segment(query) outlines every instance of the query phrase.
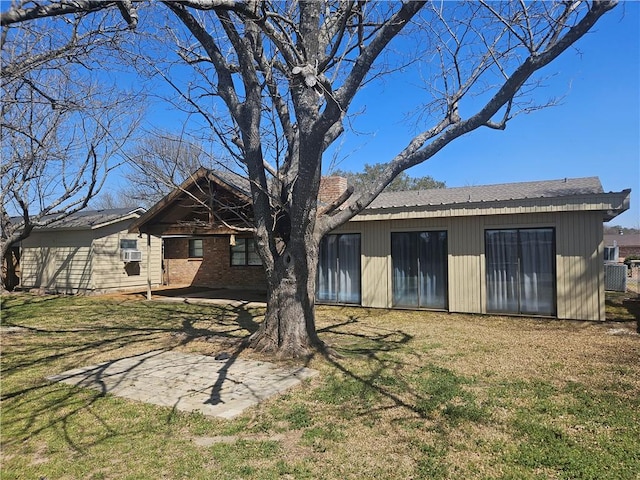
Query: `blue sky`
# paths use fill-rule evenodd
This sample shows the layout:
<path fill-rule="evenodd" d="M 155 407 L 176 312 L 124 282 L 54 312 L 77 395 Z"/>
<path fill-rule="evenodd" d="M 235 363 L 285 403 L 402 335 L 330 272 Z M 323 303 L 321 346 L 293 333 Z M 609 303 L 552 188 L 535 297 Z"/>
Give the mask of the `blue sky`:
<path fill-rule="evenodd" d="M 536 92 L 536 98 L 542 101 L 551 97 L 565 97 L 559 105 L 517 117 L 511 121 L 505 131 L 482 129 L 456 140 L 428 161 L 409 170 L 411 176 L 431 176 L 446 183 L 449 187 L 594 176 L 599 177 L 606 192 L 632 188 L 631 209 L 610 222 L 628 227 L 640 227 L 640 3 L 624 2 L 599 21 L 594 30 L 540 73 L 547 78 L 544 90 Z M 387 162 L 407 144 L 411 131 L 404 119 L 405 113 L 415 108 L 415 101 L 406 88 L 392 80 L 382 85 L 368 85 L 359 94 L 352 110 L 365 109 L 365 114 L 352 118 L 352 126 L 364 135 L 347 135 L 341 147 L 339 169 L 360 171 L 365 163 Z M 176 122 L 180 115 L 166 109 L 166 105 L 155 105 L 151 110 L 150 122 L 162 128 L 173 128 L 179 133 Z M 327 156 L 324 165 L 326 171 L 332 159 Z"/>
<path fill-rule="evenodd" d="M 628 2 L 619 6 L 599 21 L 596 27 L 572 49 L 547 67 L 541 74 L 553 76 L 544 83 L 549 86 L 539 93 L 541 98 L 566 95 L 560 105 L 513 118 L 505 131 L 481 129 L 457 140 L 426 162 L 407 171 L 412 176 L 431 176 L 446 183 L 449 187 L 590 176 L 599 177 L 606 192 L 632 188 L 631 209 L 610 222 L 629 227 L 640 227 L 640 3 Z M 381 102 L 378 91 L 372 99 L 365 92 L 360 100 L 368 113 L 355 120 L 355 128 L 375 135 L 358 137 L 344 150 L 353 153 L 338 166 L 342 169 L 358 171 L 362 164 L 387 161 L 404 146 L 406 126 L 399 113 L 411 106 L 412 98 L 403 90 L 387 84 Z"/>

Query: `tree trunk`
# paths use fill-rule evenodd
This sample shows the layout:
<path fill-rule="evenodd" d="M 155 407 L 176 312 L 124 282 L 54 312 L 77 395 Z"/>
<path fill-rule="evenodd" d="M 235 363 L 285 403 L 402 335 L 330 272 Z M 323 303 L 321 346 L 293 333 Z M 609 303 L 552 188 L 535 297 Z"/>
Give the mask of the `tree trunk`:
<path fill-rule="evenodd" d="M 319 350 L 323 350 L 324 346 L 317 335 L 315 327 L 315 292 L 317 261 L 317 241 L 308 238 L 306 242 L 291 242 L 275 263 L 272 275 L 267 275 L 267 308 L 264 320 L 260 327 L 249 340 L 250 346 L 260 352 L 273 354 L 281 358 L 293 358 L 306 357 Z"/>
<path fill-rule="evenodd" d="M 11 244 L 3 240 L 0 244 L 0 259 L 1 263 L 0 274 L 0 291 L 4 291 L 9 290 L 8 282 L 7 282 L 9 274 L 10 265 L 8 264 L 12 261 L 10 251 Z"/>

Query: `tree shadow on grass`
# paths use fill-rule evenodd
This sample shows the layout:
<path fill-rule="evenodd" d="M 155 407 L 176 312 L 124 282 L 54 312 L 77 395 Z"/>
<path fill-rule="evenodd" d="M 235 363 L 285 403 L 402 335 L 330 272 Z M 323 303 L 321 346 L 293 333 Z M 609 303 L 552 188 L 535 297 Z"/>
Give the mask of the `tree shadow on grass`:
<path fill-rule="evenodd" d="M 104 399 L 109 390 L 104 382 L 98 391 L 48 382 L 45 378 L 67 370 L 97 364 L 96 359 L 107 359 L 89 372 L 99 385 L 104 371 L 117 360 L 123 358 L 139 358 L 138 365 L 147 360 L 150 350 L 158 354 L 182 348 L 196 341 L 208 340 L 217 342 L 214 347 L 223 347 L 228 356 L 211 380 L 213 387 L 210 398 L 216 398 L 229 369 L 243 348 L 241 340 L 259 327 L 252 312 L 243 307 L 218 306 L 192 307 L 134 302 L 96 302 L 97 306 L 81 308 L 73 312 L 74 318 L 69 315 L 64 316 L 65 310 L 77 307 L 73 299 L 47 302 L 48 306 L 35 313 L 44 315 L 50 309 L 63 316 L 58 325 L 32 318 L 25 320 L 20 309 L 31 302 L 27 298 L 23 305 L 11 305 L 3 302 L 3 355 L 1 369 L 3 379 L 1 396 L 3 416 L 3 429 L 7 434 L 6 445 L 16 444 L 51 430 L 58 430 L 71 448 L 79 451 L 116 434 L 119 419 L 115 421 L 103 412 L 118 401 L 110 401 L 105 408 Z M 93 417 L 93 423 L 102 426 L 102 433 L 93 443 L 84 441 L 82 433 L 70 427 L 87 414 Z M 135 429 L 125 432 L 120 427 L 120 434 L 136 435 Z M 133 405 L 130 410 L 141 408 Z M 135 368 L 135 361 L 130 368 Z"/>
<path fill-rule="evenodd" d="M 440 364 L 430 355 L 427 347 L 403 328 L 401 323 L 387 327 L 378 322 L 366 320 L 367 310 L 362 310 L 362 318 L 350 310 L 344 320 L 335 319 L 334 323 L 320 329 L 324 339 L 337 340 L 338 345 L 333 348 L 340 354 L 336 356 L 325 355 L 326 360 L 335 370 L 326 374 L 322 383 L 313 392 L 314 401 L 333 406 L 334 415 L 349 424 L 363 424 L 377 429 L 378 421 L 383 422 L 382 431 L 397 435 L 398 441 L 406 441 L 406 448 L 417 460 L 416 468 L 422 478 L 449 478 L 445 458 L 455 442 L 452 436 L 460 423 L 487 424 L 491 419 L 491 411 L 477 400 L 471 385 L 475 382 Z"/>
<path fill-rule="evenodd" d="M 338 397 L 349 399 L 339 391 L 342 383 L 345 391 L 352 391 L 353 407 L 360 410 L 358 414 L 365 417 L 377 412 L 401 408 L 407 412 L 409 417 L 425 420 L 434 420 L 436 412 L 463 417 L 465 408 L 469 409 L 469 417 L 480 419 L 477 410 L 471 416 L 471 410 L 476 408 L 472 395 L 463 388 L 470 381 L 449 369 L 433 364 L 433 360 L 423 355 L 415 348 L 407 348 L 415 337 L 399 329 L 388 329 L 363 322 L 356 315 L 351 315 L 345 320 L 323 328 L 318 331 L 339 339 L 342 346 L 335 348 L 341 356 L 326 356 L 327 361 L 343 376 L 332 388 Z M 362 401 L 369 394 L 378 399 L 370 402 Z M 463 406 L 454 413 L 454 405 Z"/>
<path fill-rule="evenodd" d="M 616 322 L 636 322 L 636 331 L 640 334 L 640 294 L 628 291 L 626 292 L 606 292 L 606 298 L 605 302 L 606 308 L 606 317 L 607 321 Z"/>

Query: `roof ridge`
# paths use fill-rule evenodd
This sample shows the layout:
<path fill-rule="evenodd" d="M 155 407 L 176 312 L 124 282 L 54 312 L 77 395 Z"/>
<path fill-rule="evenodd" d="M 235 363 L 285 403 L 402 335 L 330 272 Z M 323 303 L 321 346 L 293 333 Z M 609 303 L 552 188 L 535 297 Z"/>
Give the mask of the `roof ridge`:
<path fill-rule="evenodd" d="M 488 184 L 473 185 L 438 188 L 431 188 L 415 190 L 403 190 L 386 192 L 384 191 L 379 195 L 384 195 L 405 193 L 442 191 L 445 190 L 450 191 L 454 190 L 471 189 L 487 188 L 511 186 L 518 186 L 538 184 L 549 184 L 559 182 L 566 183 L 578 181 L 591 180 L 591 181 L 595 180 L 600 183 L 599 177 L 595 176 L 590 176 L 588 177 L 568 177 L 552 179 L 542 180 L 523 181 Z"/>

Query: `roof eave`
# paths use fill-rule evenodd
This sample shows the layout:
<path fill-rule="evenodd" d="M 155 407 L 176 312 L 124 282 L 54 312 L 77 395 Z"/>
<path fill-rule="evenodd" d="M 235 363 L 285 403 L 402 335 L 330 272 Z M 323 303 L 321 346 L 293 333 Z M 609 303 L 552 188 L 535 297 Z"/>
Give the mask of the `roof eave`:
<path fill-rule="evenodd" d="M 469 216 L 478 215 L 477 210 L 492 210 L 491 214 L 507 214 L 530 213 L 523 209 L 539 207 L 545 212 L 582 211 L 602 211 L 606 222 L 629 209 L 630 201 L 630 188 L 619 192 L 600 193 L 569 196 L 526 198 L 491 201 L 452 203 L 435 205 L 413 205 L 373 208 L 367 208 L 354 217 L 352 221 L 390 220 L 397 218 L 424 218 L 448 216 Z"/>
<path fill-rule="evenodd" d="M 121 222 L 132 219 L 136 219 L 145 213 L 144 209 L 140 207 L 133 210 L 124 216 L 90 226 L 91 229 L 94 230 L 98 229 Z"/>

